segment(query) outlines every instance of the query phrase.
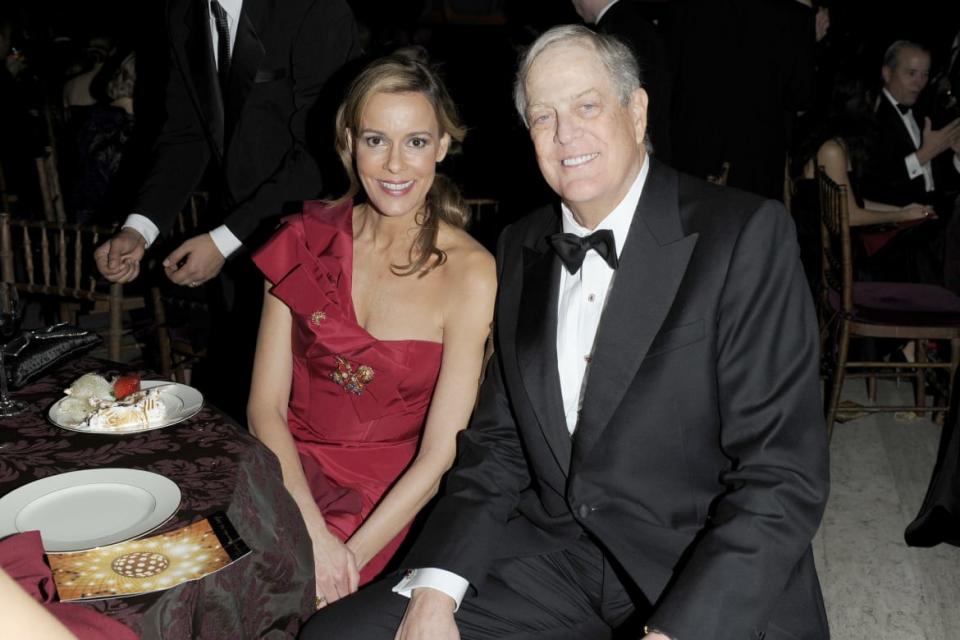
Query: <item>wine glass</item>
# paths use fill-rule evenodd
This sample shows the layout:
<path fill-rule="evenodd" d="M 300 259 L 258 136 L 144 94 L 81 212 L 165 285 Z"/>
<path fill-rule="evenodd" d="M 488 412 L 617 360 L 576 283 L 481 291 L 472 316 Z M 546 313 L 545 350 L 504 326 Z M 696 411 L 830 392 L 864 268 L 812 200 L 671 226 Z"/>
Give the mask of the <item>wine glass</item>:
<path fill-rule="evenodd" d="M 8 417 L 18 415 L 26 409 L 26 404 L 22 401 L 9 398 L 8 393 L 5 360 L 7 346 L 18 336 L 22 317 L 22 309 L 16 287 L 13 283 L 0 282 L 0 417 Z"/>

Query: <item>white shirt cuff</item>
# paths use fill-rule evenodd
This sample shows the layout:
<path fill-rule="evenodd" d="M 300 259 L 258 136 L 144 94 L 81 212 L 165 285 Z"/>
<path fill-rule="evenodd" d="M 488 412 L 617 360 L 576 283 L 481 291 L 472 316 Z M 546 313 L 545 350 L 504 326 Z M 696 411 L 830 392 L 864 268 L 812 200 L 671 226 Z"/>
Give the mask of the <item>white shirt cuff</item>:
<path fill-rule="evenodd" d="M 923 175 L 923 170 L 915 153 L 912 153 L 904 158 L 909 178 L 912 179 Z"/>
<path fill-rule="evenodd" d="M 233 253 L 237 250 L 242 247 L 242 243 L 229 229 L 226 225 L 221 225 L 209 232 L 211 238 L 218 249 L 225 258 L 229 257 Z"/>
<path fill-rule="evenodd" d="M 457 611 L 469 586 L 469 582 L 457 574 L 439 568 L 422 568 L 407 571 L 402 579 L 393 587 L 392 591 L 407 598 L 411 597 L 413 590 L 419 588 L 433 588 L 451 597 L 455 602 L 455 611 Z"/>
<path fill-rule="evenodd" d="M 953 165 L 955 169 L 959 174 L 960 172 L 960 152 L 955 152 L 953 156 Z"/>
<path fill-rule="evenodd" d="M 142 236 L 145 240 L 147 249 L 159 237 L 159 230 L 155 223 L 147 217 L 141 214 L 133 213 L 128 215 L 122 226 L 131 228 Z"/>

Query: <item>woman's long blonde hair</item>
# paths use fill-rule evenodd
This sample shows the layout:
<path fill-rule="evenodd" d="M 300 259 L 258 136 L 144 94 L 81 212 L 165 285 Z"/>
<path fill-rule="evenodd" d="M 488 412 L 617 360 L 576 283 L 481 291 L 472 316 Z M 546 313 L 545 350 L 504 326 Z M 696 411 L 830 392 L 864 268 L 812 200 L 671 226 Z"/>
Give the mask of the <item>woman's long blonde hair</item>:
<path fill-rule="evenodd" d="M 339 203 L 355 197 L 360 191 L 360 183 L 355 169 L 354 150 L 350 142 L 358 140 L 355 132 L 360 131 L 363 112 L 372 96 L 383 93 L 420 93 L 431 103 L 439 124 L 441 136 L 447 134 L 451 139 L 449 152 L 453 152 L 465 137 L 466 129 L 460 122 L 456 107 L 438 76 L 425 63 L 407 56 L 395 54 L 374 60 L 352 82 L 336 114 L 336 149 L 349 181 L 348 191 L 335 201 Z M 446 261 L 446 254 L 436 245 L 441 220 L 458 228 L 464 228 L 469 220 L 469 211 L 458 189 L 449 179 L 437 173 L 426 198 L 424 210 L 416 215 L 420 229 L 410 250 L 408 264 L 391 266 L 397 275 L 425 274 Z"/>

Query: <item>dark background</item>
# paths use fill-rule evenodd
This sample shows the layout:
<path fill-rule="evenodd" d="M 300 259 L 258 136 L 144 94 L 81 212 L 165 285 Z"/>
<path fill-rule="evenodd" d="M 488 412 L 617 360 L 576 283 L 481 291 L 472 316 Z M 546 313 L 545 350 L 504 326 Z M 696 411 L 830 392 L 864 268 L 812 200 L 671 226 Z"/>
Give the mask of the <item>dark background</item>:
<path fill-rule="evenodd" d="M 551 25 L 580 21 L 570 2 L 563 0 L 348 0 L 357 18 L 368 58 L 389 52 L 401 45 L 420 44 L 426 48 L 433 62 L 439 65 L 469 131 L 462 153 L 446 161 L 442 169 L 460 184 L 467 197 L 496 199 L 502 202 L 497 228 L 474 229 L 488 245 L 501 225 L 525 210 L 549 200 L 550 194 L 539 176 L 527 136 L 513 110 L 511 88 L 518 52 Z M 50 104 L 56 106 L 69 62 L 93 35 L 110 34 L 121 48 L 133 48 L 137 53 L 138 74 L 135 97 L 136 143 L 124 159 L 123 181 L 134 185 L 147 147 L 159 124 L 166 59 L 162 28 L 162 2 L 37 0 L 14 2 L 3 0 L 3 11 L 15 18 L 14 46 L 22 51 L 37 79 L 38 90 Z M 912 39 L 930 46 L 935 66 L 944 60 L 951 40 L 960 25 L 960 3 L 938 0 L 880 3 L 869 0 L 839 1 L 821 2 L 831 9 L 830 45 L 843 57 L 861 67 L 863 76 L 879 86 L 882 51 L 895 39 Z M 652 0 L 643 4 L 669 42 L 669 0 Z M 722 51 L 707 63 L 717 65 L 719 73 L 750 73 L 749 69 L 725 69 Z M 335 167 L 330 148 L 314 150 Z M 340 186 L 336 175 L 326 183 L 331 196 Z"/>

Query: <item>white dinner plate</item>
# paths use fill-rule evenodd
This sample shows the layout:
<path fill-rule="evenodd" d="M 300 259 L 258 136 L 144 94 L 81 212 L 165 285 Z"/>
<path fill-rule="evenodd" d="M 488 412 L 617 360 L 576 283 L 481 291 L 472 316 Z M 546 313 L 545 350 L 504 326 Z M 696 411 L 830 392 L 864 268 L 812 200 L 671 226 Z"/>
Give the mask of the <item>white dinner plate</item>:
<path fill-rule="evenodd" d="M 49 418 L 56 426 L 66 429 L 79 432 L 114 435 L 119 435 L 143 432 L 162 428 L 176 424 L 195 415 L 203 407 L 203 395 L 196 389 L 186 385 L 164 381 L 141 381 L 141 389 L 148 389 L 163 386 L 158 397 L 165 407 L 167 419 L 150 425 L 135 425 L 119 428 L 94 428 L 84 424 L 72 423 L 63 416 L 60 408 L 63 401 L 70 396 L 65 396 L 52 405 L 48 413 Z"/>
<path fill-rule="evenodd" d="M 40 530 L 46 552 L 79 551 L 133 539 L 158 527 L 177 511 L 181 497 L 180 489 L 173 481 L 157 473 L 125 468 L 104 468 L 70 472 L 44 478 L 25 485 L 0 498 L 0 537 L 31 530 Z"/>

